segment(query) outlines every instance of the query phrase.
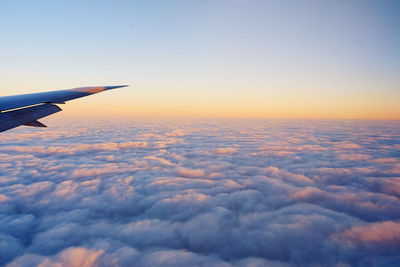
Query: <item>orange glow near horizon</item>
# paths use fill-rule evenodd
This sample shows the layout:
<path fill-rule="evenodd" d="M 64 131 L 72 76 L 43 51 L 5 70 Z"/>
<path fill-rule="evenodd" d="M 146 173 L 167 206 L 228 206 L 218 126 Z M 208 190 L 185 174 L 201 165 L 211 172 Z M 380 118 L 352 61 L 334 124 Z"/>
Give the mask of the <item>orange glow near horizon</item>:
<path fill-rule="evenodd" d="M 123 93 L 113 96 L 113 92 L 107 92 L 106 94 L 73 101 L 61 106 L 64 111 L 61 115 L 67 117 L 125 117 L 173 118 L 262 118 L 303 119 L 369 119 L 400 120 L 400 108 L 392 98 L 392 103 L 373 96 L 355 101 L 348 99 L 319 103 L 320 99 L 308 97 L 296 98 L 254 99 L 243 96 L 237 98 L 223 99 L 215 97 L 209 99 L 204 97 L 180 99 L 172 97 L 155 98 L 141 97 L 123 98 Z"/>
<path fill-rule="evenodd" d="M 372 90 L 367 90 L 355 92 L 345 92 L 336 90 L 320 91 L 311 89 L 295 90 L 284 89 L 275 91 L 259 90 L 257 94 L 252 90 L 238 90 L 228 93 L 224 89 L 203 91 L 198 89 L 194 90 L 173 90 L 155 93 L 150 90 L 142 90 L 135 86 L 118 89 L 71 101 L 61 107 L 64 111 L 61 116 L 66 117 L 82 117 L 165 118 L 263 118 L 304 119 L 369 119 L 400 120 L 400 105 L 398 105 L 398 93 L 386 94 L 380 94 Z"/>

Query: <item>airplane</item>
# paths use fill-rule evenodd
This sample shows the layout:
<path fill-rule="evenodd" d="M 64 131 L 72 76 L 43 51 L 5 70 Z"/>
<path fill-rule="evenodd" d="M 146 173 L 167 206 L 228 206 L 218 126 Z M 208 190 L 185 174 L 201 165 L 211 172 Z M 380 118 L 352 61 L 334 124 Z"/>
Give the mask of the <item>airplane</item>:
<path fill-rule="evenodd" d="M 123 87 L 127 87 L 129 85 L 121 85 L 117 86 L 106 86 L 84 87 L 62 90 L 44 92 L 10 96 L 0 96 L 0 133 L 22 125 L 37 127 L 48 127 L 37 120 L 63 110 L 56 104 L 63 104 L 67 101 L 83 97 L 101 92 Z"/>

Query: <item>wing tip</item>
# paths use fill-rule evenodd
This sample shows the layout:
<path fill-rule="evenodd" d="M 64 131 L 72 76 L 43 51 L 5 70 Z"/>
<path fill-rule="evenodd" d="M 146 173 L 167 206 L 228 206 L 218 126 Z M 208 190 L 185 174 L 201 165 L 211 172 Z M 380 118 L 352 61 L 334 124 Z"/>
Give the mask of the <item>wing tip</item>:
<path fill-rule="evenodd" d="M 105 90 L 117 89 L 118 88 L 129 87 L 129 85 L 119 85 L 115 86 L 104 86 L 105 88 Z"/>
<path fill-rule="evenodd" d="M 109 90 L 114 89 L 125 87 L 127 87 L 130 85 L 119 85 L 115 86 L 97 86 L 85 87 L 81 87 L 67 90 L 70 91 L 80 92 L 84 93 L 93 94 Z"/>

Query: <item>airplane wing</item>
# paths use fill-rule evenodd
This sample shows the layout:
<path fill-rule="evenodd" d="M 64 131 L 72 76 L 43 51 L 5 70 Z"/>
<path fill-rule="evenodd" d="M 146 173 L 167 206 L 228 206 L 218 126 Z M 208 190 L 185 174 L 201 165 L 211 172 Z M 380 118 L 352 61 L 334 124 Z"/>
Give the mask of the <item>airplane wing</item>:
<path fill-rule="evenodd" d="M 67 101 L 83 97 L 97 93 L 118 88 L 125 87 L 128 85 L 123 85 L 121 86 L 86 87 L 70 89 L 29 94 L 10 96 L 6 96 L 0 97 L 0 132 L 2 132 L 16 127 L 22 125 L 38 127 L 47 127 L 37 120 L 60 111 L 62 110 L 55 104 L 63 104 Z"/>

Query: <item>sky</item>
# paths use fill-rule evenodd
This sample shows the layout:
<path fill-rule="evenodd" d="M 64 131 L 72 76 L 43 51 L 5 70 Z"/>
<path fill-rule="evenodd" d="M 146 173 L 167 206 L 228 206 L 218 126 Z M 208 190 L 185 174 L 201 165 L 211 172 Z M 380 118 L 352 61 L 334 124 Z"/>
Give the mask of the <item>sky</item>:
<path fill-rule="evenodd" d="M 291 266 L 400 266 L 400 123 L 395 121 L 308 120 L 135 120 L 73 119 L 59 120 L 52 116 L 49 120 L 52 127 L 45 130 L 22 127 L 1 134 L 0 143 L 0 265 L 9 267 L 86 266 L 205 266 L 234 267 Z"/>
<path fill-rule="evenodd" d="M 68 103 L 59 117 L 107 116 L 114 117 L 219 117 L 242 118 L 335 118 L 400 119 L 400 4 L 397 0 L 279 1 L 243 0 L 191 1 L 121 1 L 42 1 L 6 0 L 0 2 L 0 71 L 1 75 L 0 96 L 85 86 L 129 84 L 127 88 Z"/>

